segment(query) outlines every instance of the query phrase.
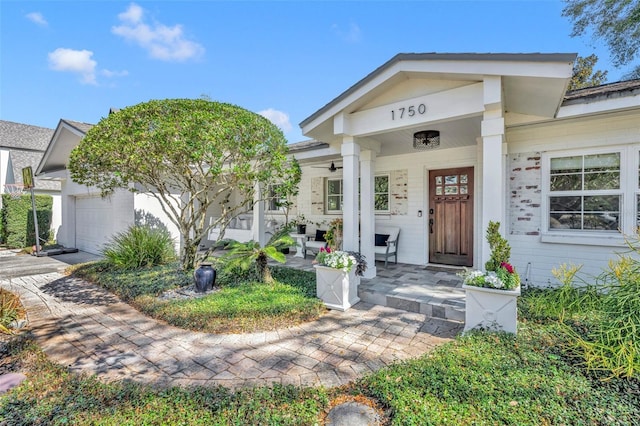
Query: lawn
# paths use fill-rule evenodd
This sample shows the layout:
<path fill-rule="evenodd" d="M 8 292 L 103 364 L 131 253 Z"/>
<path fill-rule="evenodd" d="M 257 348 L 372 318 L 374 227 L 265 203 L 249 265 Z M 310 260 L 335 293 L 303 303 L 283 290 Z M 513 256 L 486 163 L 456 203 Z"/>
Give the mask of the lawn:
<path fill-rule="evenodd" d="M 394 365 L 362 378 L 348 386 L 331 389 L 285 386 L 259 387 L 233 392 L 221 387 L 203 388 L 154 388 L 125 382 L 103 383 L 95 378 L 69 373 L 64 367 L 50 362 L 28 336 L 15 337 L 0 356 L 0 372 L 22 371 L 29 377 L 28 381 L 0 398 L 0 425 L 52 424 L 96 425 L 183 424 L 242 425 L 319 425 L 334 402 L 356 397 L 373 401 L 386 415 L 390 425 L 634 425 L 640 418 L 640 387 L 637 377 L 618 378 L 587 371 L 575 355 L 568 351 L 570 337 L 565 331 L 566 324 L 537 309 L 537 304 L 559 298 L 552 293 L 541 299 L 540 292 L 527 292 L 521 299 L 521 314 L 518 336 L 477 332 L 461 336 L 421 357 Z M 585 327 L 577 318 L 574 327 Z"/>
<path fill-rule="evenodd" d="M 216 284 L 220 286 L 217 291 L 197 299 L 165 300 L 158 298 L 163 292 L 192 284 L 193 280 L 191 275 L 178 270 L 176 264 L 170 264 L 138 269 L 118 269 L 110 267 L 107 262 L 97 262 L 79 266 L 73 270 L 74 274 L 101 285 L 144 313 L 173 325 L 190 330 L 212 333 L 240 333 L 270 330 L 316 319 L 326 312 L 324 305 L 315 296 L 315 273 L 280 267 L 272 267 L 275 284 L 258 283 L 251 274 L 238 271 L 225 271 L 221 269 Z"/>

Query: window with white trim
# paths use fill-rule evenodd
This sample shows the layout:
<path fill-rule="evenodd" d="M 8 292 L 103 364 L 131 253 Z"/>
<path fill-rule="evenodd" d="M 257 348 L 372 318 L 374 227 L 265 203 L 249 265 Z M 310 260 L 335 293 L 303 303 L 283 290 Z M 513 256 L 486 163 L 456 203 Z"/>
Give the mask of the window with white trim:
<path fill-rule="evenodd" d="M 374 181 L 374 208 L 376 212 L 389 212 L 390 208 L 389 183 L 390 179 L 388 174 L 383 175 L 379 175 L 375 176 Z"/>
<path fill-rule="evenodd" d="M 384 213 L 390 211 L 390 198 L 389 183 L 390 179 L 388 174 L 376 175 L 374 178 L 374 208 L 375 212 Z M 343 179 L 326 179 L 326 209 L 328 213 L 338 213 L 342 211 L 343 201 Z"/>
<path fill-rule="evenodd" d="M 267 209 L 270 211 L 280 211 L 284 210 L 284 206 L 288 203 L 287 202 L 286 198 L 280 196 L 277 192 L 279 185 L 269 185 L 269 193 Z"/>
<path fill-rule="evenodd" d="M 327 212 L 332 213 L 337 213 L 342 211 L 343 199 L 343 179 L 326 179 L 326 208 Z"/>
<path fill-rule="evenodd" d="M 640 224 L 640 144 L 559 152 L 542 153 L 542 242 L 549 242 L 620 246 L 625 244 L 623 236 L 633 234 Z"/>

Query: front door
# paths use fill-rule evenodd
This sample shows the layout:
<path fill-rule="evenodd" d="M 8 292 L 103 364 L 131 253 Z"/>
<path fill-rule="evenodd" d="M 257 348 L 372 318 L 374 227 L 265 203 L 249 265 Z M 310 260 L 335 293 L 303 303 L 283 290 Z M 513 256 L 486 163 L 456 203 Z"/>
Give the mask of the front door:
<path fill-rule="evenodd" d="M 429 172 L 429 210 L 428 227 L 429 249 L 429 262 L 443 264 L 461 266 L 473 266 L 473 167 L 465 167 L 439 170 L 433 170 Z"/>

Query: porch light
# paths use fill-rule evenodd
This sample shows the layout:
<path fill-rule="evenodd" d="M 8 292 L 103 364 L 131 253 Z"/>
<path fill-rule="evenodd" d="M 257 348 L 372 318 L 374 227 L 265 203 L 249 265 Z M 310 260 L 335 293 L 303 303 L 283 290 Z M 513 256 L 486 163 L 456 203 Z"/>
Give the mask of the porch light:
<path fill-rule="evenodd" d="M 413 138 L 413 145 L 414 149 L 420 150 L 424 150 L 431 149 L 439 147 L 440 143 L 440 132 L 435 130 L 427 130 L 425 131 L 421 131 L 414 133 Z"/>

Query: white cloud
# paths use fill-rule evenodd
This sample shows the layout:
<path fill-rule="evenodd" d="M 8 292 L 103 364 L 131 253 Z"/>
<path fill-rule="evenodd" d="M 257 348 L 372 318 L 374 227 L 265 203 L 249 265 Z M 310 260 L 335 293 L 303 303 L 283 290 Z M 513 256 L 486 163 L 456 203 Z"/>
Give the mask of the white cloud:
<path fill-rule="evenodd" d="M 105 69 L 104 69 L 100 71 L 100 74 L 103 75 L 108 78 L 123 77 L 129 75 L 129 73 L 127 70 L 117 71 L 113 71 Z"/>
<path fill-rule="evenodd" d="M 280 128 L 285 134 L 292 130 L 292 124 L 291 126 L 289 115 L 284 112 L 270 108 L 257 113 L 270 120 L 274 124 Z"/>
<path fill-rule="evenodd" d="M 70 72 L 80 74 L 82 84 L 96 84 L 95 73 L 97 62 L 91 59 L 93 52 L 86 50 L 76 50 L 63 48 L 59 48 L 48 54 L 50 68 L 56 71 Z"/>
<path fill-rule="evenodd" d="M 172 27 L 167 26 L 160 23 L 147 24 L 144 18 L 145 10 L 135 3 L 131 3 L 128 9 L 124 12 L 118 15 L 121 25 L 112 27 L 112 33 L 122 37 L 126 40 L 134 43 L 147 50 L 152 58 L 167 61 L 183 61 L 201 56 L 205 50 L 203 46 L 193 41 L 186 39 L 182 26 L 178 24 Z"/>
<path fill-rule="evenodd" d="M 335 24 L 332 27 L 333 32 L 339 37 L 345 41 L 349 43 L 357 43 L 361 41 L 362 37 L 362 32 L 359 26 L 355 23 L 351 22 L 347 30 L 343 30 L 339 25 Z"/>
<path fill-rule="evenodd" d="M 41 26 L 48 26 L 48 23 L 44 17 L 40 12 L 31 12 L 26 15 L 26 18 L 35 23 Z"/>

